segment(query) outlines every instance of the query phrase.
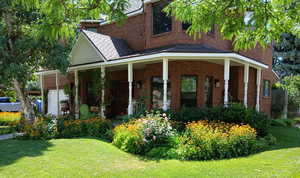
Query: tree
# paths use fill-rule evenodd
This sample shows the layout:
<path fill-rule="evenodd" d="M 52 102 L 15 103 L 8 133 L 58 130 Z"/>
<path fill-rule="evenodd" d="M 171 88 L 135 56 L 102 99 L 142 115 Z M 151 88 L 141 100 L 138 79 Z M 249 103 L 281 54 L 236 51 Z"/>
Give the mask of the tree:
<path fill-rule="evenodd" d="M 300 105 L 297 101 L 295 96 L 297 89 L 296 85 L 297 77 L 292 77 L 295 75 L 299 75 L 300 73 L 300 39 L 295 36 L 291 34 L 283 34 L 281 39 L 279 43 L 276 43 L 272 46 L 274 47 L 273 58 L 273 68 L 279 76 L 283 79 L 278 85 L 284 90 L 285 94 L 283 113 L 284 118 L 287 118 L 288 112 L 288 105 L 292 103 L 293 104 Z"/>
<path fill-rule="evenodd" d="M 25 117 L 29 120 L 34 120 L 35 114 L 30 100 L 24 91 L 26 85 L 26 81 L 32 79 L 34 73 L 43 68 L 54 69 L 58 69 L 63 72 L 67 69 L 69 63 L 67 59 L 70 51 L 70 38 L 74 37 L 76 33 L 76 28 L 80 19 L 89 18 L 99 18 L 100 13 L 104 15 L 110 20 L 121 20 L 125 18 L 123 11 L 128 5 L 126 0 L 83 0 L 79 1 L 75 0 L 1 0 L 0 5 L 0 83 L 8 87 L 13 86 L 21 103 Z"/>
<path fill-rule="evenodd" d="M 217 25 L 218 29 L 225 39 L 233 40 L 234 48 L 236 50 L 254 48 L 258 43 L 262 46 L 266 46 L 274 41 L 279 41 L 282 34 L 287 33 L 300 37 L 300 1 L 298 0 L 217 0 L 173 0 L 165 10 L 169 15 L 173 15 L 180 21 L 191 24 L 187 31 L 187 33 L 195 37 L 199 37 L 203 32 L 206 33 L 210 31 L 214 25 Z"/>
<path fill-rule="evenodd" d="M 275 43 L 273 46 L 274 50 L 273 55 L 273 69 L 282 77 L 294 75 L 299 75 L 300 73 L 300 39 L 293 35 L 289 34 L 283 34 L 281 39 L 279 43 Z"/>
<path fill-rule="evenodd" d="M 288 103 L 291 103 L 299 107 L 300 105 L 300 76 L 286 76 L 280 82 L 276 83 L 276 86 L 283 89 L 283 90 L 287 92 L 287 95 L 284 96 L 289 97 L 285 99 L 284 112 L 283 110 L 284 118 L 287 118 L 288 108 Z"/>

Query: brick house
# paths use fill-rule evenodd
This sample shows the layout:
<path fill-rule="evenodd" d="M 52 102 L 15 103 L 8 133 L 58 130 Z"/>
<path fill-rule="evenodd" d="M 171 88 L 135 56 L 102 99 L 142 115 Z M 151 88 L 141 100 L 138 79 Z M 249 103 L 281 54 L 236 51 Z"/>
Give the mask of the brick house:
<path fill-rule="evenodd" d="M 42 84 L 42 92 L 45 99 L 48 112 L 55 114 L 60 113 L 60 107 L 57 101 L 67 98 L 62 91 L 64 85 L 70 85 L 74 90 L 75 112 L 79 113 L 79 104 L 87 104 L 92 107 L 101 104 L 101 113 L 110 117 L 126 113 L 132 114 L 141 98 L 145 98 L 148 109 L 161 108 L 165 110 L 170 108 L 176 110 L 183 106 L 196 107 L 208 107 L 226 104 L 230 102 L 240 102 L 249 107 L 254 107 L 259 110 L 270 114 L 271 102 L 271 86 L 277 79 L 275 74 L 272 70 L 272 47 L 264 49 L 260 47 L 247 51 L 233 51 L 232 42 L 227 40 L 223 40 L 216 28 L 199 39 L 193 39 L 184 32 L 189 26 L 166 16 L 160 11 L 165 5 L 164 1 L 150 1 L 130 0 L 131 5 L 126 12 L 128 18 L 123 25 L 109 24 L 103 20 L 81 20 L 81 31 L 70 55 L 70 65 L 67 76 L 62 75 L 55 71 L 46 71 L 40 72 Z M 111 84 L 97 94 L 91 93 L 91 88 L 95 83 L 95 78 L 102 78 Z M 93 69 L 101 69 L 101 74 L 94 73 Z"/>

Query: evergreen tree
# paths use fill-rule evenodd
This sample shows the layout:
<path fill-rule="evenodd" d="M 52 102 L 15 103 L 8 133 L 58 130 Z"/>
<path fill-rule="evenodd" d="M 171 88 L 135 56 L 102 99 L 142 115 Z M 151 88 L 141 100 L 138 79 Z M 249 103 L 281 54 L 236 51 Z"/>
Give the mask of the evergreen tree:
<path fill-rule="evenodd" d="M 280 42 L 273 45 L 274 46 L 273 57 L 273 68 L 276 72 L 278 74 L 282 77 L 294 75 L 299 75 L 300 73 L 300 39 L 295 36 L 291 34 L 283 34 Z"/>

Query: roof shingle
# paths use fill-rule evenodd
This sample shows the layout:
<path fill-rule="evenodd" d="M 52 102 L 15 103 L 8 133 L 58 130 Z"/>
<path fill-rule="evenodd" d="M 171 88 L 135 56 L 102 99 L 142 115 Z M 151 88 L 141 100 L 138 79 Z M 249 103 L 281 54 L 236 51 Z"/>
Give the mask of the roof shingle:
<path fill-rule="evenodd" d="M 106 60 L 109 60 L 119 58 L 123 56 L 129 55 L 133 53 L 133 52 L 124 40 L 97 33 L 89 31 L 83 30 L 82 31 L 83 33 L 90 41 L 98 51 L 100 53 L 104 56 Z"/>

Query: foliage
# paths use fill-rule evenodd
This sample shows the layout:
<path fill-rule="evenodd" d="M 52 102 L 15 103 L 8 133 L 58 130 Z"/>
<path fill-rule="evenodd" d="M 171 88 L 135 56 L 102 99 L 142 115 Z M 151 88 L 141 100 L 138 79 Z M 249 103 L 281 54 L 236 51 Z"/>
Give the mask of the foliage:
<path fill-rule="evenodd" d="M 118 126 L 114 129 L 114 134 L 113 141 L 112 143 L 117 147 L 124 151 L 137 154 L 144 153 L 145 141 L 144 142 L 143 137 L 141 134 L 142 125 L 142 121 L 140 120 L 136 120 L 128 123 L 122 124 Z"/>
<path fill-rule="evenodd" d="M 118 22 L 122 21 L 126 17 L 123 12 L 128 6 L 127 0 L 116 0 L 112 1 L 106 0 L 101 1 L 97 0 L 80 1 L 66 0 L 62 1 L 56 0 L 1 0 L 0 5 L 0 84 L 9 87 L 14 87 L 19 99 L 22 103 L 24 115 L 25 119 L 33 120 L 35 113 L 31 104 L 30 100 L 25 92 L 26 82 L 34 78 L 34 73 L 41 69 L 52 69 L 61 71 L 64 75 L 69 65 L 68 59 L 72 44 L 76 35 L 79 21 L 87 18 L 91 19 L 99 18 L 100 14 L 110 20 L 114 20 Z"/>
<path fill-rule="evenodd" d="M 157 116 L 155 117 L 148 117 L 144 118 L 142 122 L 143 122 L 141 130 L 141 133 L 144 139 L 144 141 L 153 146 L 158 145 L 160 145 L 166 142 L 166 139 L 174 134 L 174 133 L 168 118 L 164 113 L 162 117 Z"/>
<path fill-rule="evenodd" d="M 205 0 L 198 1 L 198 0 L 176 0 L 171 2 L 169 6 L 167 6 L 165 10 L 169 15 L 173 15 L 180 21 L 191 24 L 187 31 L 188 34 L 198 37 L 202 35 L 202 33 L 207 33 L 212 29 L 214 25 L 217 25 L 219 31 L 225 39 L 234 41 L 234 50 L 255 48 L 259 44 L 262 46 L 266 46 L 272 42 L 280 40 L 283 33 L 289 33 L 294 35 L 300 37 L 300 30 L 299 25 L 300 19 L 299 15 L 300 11 L 300 3 L 296 0 L 287 0 L 266 1 L 256 0 L 252 1 L 244 0 L 227 1 Z"/>
<path fill-rule="evenodd" d="M 291 34 L 283 34 L 280 41 L 279 42 L 274 44 L 273 47 L 274 50 L 273 55 L 273 68 L 276 72 L 278 74 L 282 77 L 296 75 L 300 74 L 300 39 L 295 36 Z"/>
<path fill-rule="evenodd" d="M 69 117 L 65 117 L 57 118 L 54 116 L 47 115 L 36 118 L 32 124 L 24 120 L 21 121 L 20 125 L 21 129 L 20 130 L 26 134 L 23 138 L 36 139 L 41 139 L 62 138 L 66 138 L 84 136 L 92 136 L 105 138 L 106 134 L 111 128 L 111 122 L 107 120 L 100 118 L 95 118 L 84 120 L 76 120 Z"/>
<path fill-rule="evenodd" d="M 89 119 L 96 116 L 94 115 L 96 114 L 92 114 L 89 109 L 89 106 L 85 104 L 82 104 L 80 107 L 80 119 L 84 120 Z"/>
<path fill-rule="evenodd" d="M 209 108 L 183 108 L 178 112 L 174 118 L 175 120 L 185 122 L 189 122 L 201 120 L 205 120 L 206 119 L 212 121 L 223 121 L 229 123 L 244 124 L 248 124 L 256 130 L 259 136 L 264 136 L 268 133 L 268 129 L 270 126 L 271 119 L 265 114 L 261 112 L 257 112 L 257 111 L 251 108 L 245 108 L 242 104 L 238 104 L 232 103 L 228 107 L 220 106 Z"/>
<path fill-rule="evenodd" d="M 113 144 L 119 148 L 127 152 L 139 154 L 144 154 L 150 150 L 154 147 L 168 144 L 169 140 L 169 137 L 173 135 L 174 133 L 170 123 L 169 122 L 167 117 L 165 116 L 162 117 L 149 115 L 147 117 L 119 125 L 114 130 Z"/>
<path fill-rule="evenodd" d="M 176 151 L 178 155 L 178 158 L 188 160 L 203 160 L 218 159 L 229 158 L 248 155 L 255 152 L 259 151 L 256 144 L 256 131 L 248 125 L 242 125 L 230 124 L 222 122 L 217 122 L 199 121 L 197 122 L 193 122 L 188 124 L 186 133 L 180 138 L 180 142 Z"/>
<path fill-rule="evenodd" d="M 182 107 L 178 113 L 177 111 L 175 118 L 173 119 L 178 120 L 184 122 L 189 122 L 201 120 L 206 118 L 208 112 L 206 108 L 202 108 L 202 109 L 194 107 Z"/>
<path fill-rule="evenodd" d="M 292 126 L 298 121 L 296 121 L 292 119 L 282 119 L 278 118 L 280 119 L 273 119 L 271 123 L 271 125 L 276 126 L 281 126 L 285 127 L 288 126 Z"/>
<path fill-rule="evenodd" d="M 0 126 L 16 125 L 20 120 L 21 118 L 21 113 L 19 112 L 0 112 Z"/>
<path fill-rule="evenodd" d="M 14 132 L 15 130 L 13 127 L 9 126 L 0 126 L 0 135 L 7 134 Z"/>
<path fill-rule="evenodd" d="M 288 95 L 288 98 L 289 104 L 295 104 L 296 106 L 300 106 L 300 76 L 285 76 L 281 81 L 276 83 L 276 86 L 283 89 L 283 90 L 287 91 Z"/>

